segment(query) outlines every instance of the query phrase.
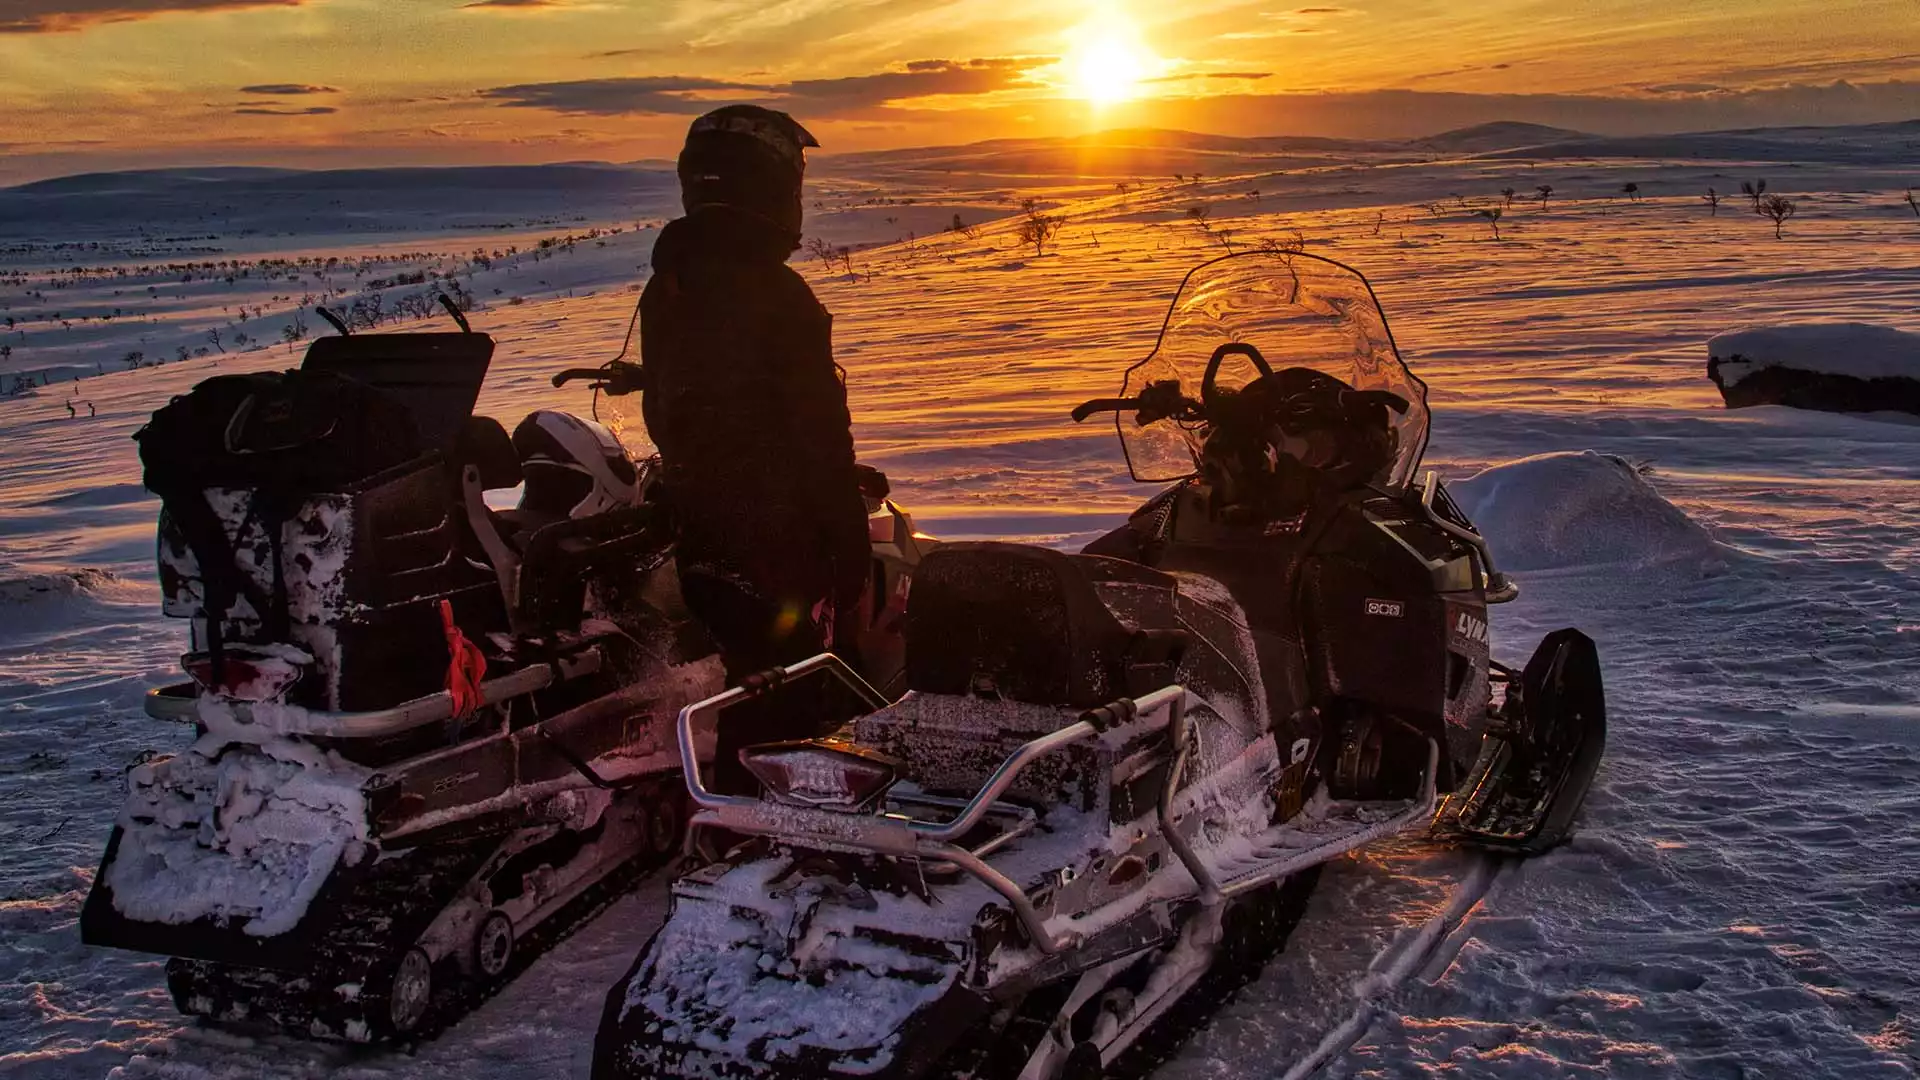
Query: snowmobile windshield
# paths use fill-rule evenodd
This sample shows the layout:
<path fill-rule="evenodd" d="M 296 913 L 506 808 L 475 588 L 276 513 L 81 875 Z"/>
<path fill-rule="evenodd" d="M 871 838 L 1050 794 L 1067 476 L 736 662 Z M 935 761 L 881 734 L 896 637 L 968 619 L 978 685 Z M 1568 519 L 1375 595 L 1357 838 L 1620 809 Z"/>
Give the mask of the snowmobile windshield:
<path fill-rule="evenodd" d="M 1359 391 L 1386 391 L 1407 400 L 1408 410 L 1388 416 L 1395 435 L 1392 459 L 1377 482 L 1400 489 L 1411 482 L 1425 449 L 1429 423 L 1425 384 L 1404 365 L 1371 286 L 1357 270 L 1312 254 L 1261 250 L 1231 255 L 1202 264 L 1187 275 L 1169 310 L 1153 353 L 1128 369 L 1121 396 L 1133 397 L 1153 384 L 1176 380 L 1183 396 L 1200 401 L 1211 361 L 1220 358 L 1213 385 L 1220 391 L 1238 390 L 1262 373 L 1243 349 L 1221 356 L 1222 345 L 1252 345 L 1273 373 L 1303 367 L 1331 376 Z M 1205 421 L 1171 418 L 1140 425 L 1134 415 L 1122 412 L 1116 420 L 1131 473 L 1136 480 L 1158 483 L 1193 476 L 1206 430 Z"/>

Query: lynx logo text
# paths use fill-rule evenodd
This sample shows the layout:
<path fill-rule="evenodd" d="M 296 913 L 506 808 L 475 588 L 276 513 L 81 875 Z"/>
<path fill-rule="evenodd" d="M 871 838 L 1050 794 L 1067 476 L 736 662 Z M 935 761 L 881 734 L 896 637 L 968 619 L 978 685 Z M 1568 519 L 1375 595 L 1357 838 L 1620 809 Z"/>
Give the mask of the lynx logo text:
<path fill-rule="evenodd" d="M 1488 643 L 1488 626 L 1485 621 L 1468 613 L 1463 612 L 1458 615 L 1454 629 L 1456 633 L 1475 643 L 1484 644 Z"/>

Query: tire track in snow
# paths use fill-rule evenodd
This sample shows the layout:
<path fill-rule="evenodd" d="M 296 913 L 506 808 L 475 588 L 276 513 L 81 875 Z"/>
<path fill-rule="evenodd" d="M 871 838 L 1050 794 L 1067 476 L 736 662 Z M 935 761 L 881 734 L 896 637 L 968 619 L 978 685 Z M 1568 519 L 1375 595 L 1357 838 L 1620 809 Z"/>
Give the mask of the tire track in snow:
<path fill-rule="evenodd" d="M 1482 853 L 1454 889 L 1447 906 L 1417 929 L 1402 933 L 1377 954 L 1364 975 L 1350 987 L 1356 1003 L 1345 1019 L 1326 1033 L 1315 1048 L 1280 1075 L 1280 1080 L 1306 1080 L 1358 1042 L 1377 1019 L 1386 1000 L 1418 971 L 1425 977 L 1441 972 L 1465 943 L 1465 920 L 1510 868 L 1520 865 L 1521 859 Z"/>

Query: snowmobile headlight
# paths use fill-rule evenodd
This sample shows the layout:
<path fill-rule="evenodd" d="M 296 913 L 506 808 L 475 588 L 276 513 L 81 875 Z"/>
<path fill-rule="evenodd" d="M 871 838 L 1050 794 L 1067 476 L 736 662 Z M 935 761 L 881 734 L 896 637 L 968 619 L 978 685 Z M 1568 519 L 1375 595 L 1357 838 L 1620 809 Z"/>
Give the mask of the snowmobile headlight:
<path fill-rule="evenodd" d="M 769 744 L 741 749 L 740 761 L 776 801 L 832 810 L 858 811 L 870 808 L 899 778 L 900 764 L 883 754 L 840 739 L 821 739 Z"/>

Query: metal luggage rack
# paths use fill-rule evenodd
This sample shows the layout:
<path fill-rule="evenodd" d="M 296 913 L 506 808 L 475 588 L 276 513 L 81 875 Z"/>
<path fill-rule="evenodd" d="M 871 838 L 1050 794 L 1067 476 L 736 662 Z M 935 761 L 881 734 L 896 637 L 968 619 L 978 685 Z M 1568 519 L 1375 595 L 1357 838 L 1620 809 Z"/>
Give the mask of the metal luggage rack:
<path fill-rule="evenodd" d="M 1054 934 L 1020 885 L 987 863 L 983 857 L 1033 828 L 1037 820 L 1031 809 L 1000 801 L 1022 771 L 1038 759 L 1076 743 L 1095 738 L 1116 724 L 1162 711 L 1178 751 L 1160 802 L 1160 822 L 1172 848 L 1205 892 L 1212 892 L 1212 875 L 1172 825 L 1171 804 L 1186 763 L 1186 688 L 1174 684 L 1134 700 L 1125 699 L 1084 714 L 1079 721 L 1030 741 L 1013 751 L 970 800 L 910 795 L 895 804 L 915 802 L 955 812 L 944 820 L 924 820 L 902 814 L 867 815 L 769 803 L 757 798 L 712 793 L 701 779 L 693 738 L 696 721 L 714 720 L 724 708 L 763 694 L 792 679 L 822 672 L 835 678 L 879 709 L 890 703 L 835 655 L 824 653 L 787 667 L 755 674 L 737 686 L 680 710 L 678 726 L 683 769 L 692 799 L 701 809 L 691 822 L 753 835 L 803 838 L 824 847 L 952 864 L 985 884 L 1007 901 L 1036 948 L 1049 956 L 1075 946 L 1078 934 Z M 991 816 L 1015 819 L 1016 824 L 975 849 L 959 842 Z"/>
<path fill-rule="evenodd" d="M 1020 886 L 983 858 L 1033 828 L 1037 818 L 1030 809 L 999 801 L 1024 769 L 1042 757 L 1126 723 L 1160 713 L 1175 754 L 1158 802 L 1157 815 L 1163 837 L 1194 881 L 1201 903 L 1212 905 L 1320 863 L 1430 817 L 1435 807 L 1439 746 L 1431 740 L 1421 795 L 1384 820 L 1276 858 L 1272 863 L 1221 882 L 1175 825 L 1174 799 L 1181 786 L 1190 751 L 1188 707 L 1191 696 L 1183 686 L 1173 684 L 1136 699 L 1123 699 L 1086 713 L 1076 722 L 1014 749 L 970 800 L 911 795 L 893 801 L 897 804 L 915 802 L 955 812 L 946 820 L 928 821 L 901 814 L 863 814 L 770 803 L 755 797 L 720 795 L 707 790 L 701 777 L 692 737 L 696 721 L 714 722 L 724 708 L 763 694 L 792 679 L 821 672 L 834 677 L 878 709 L 890 704 L 836 655 L 824 653 L 785 668 L 773 668 L 745 679 L 741 685 L 683 708 L 677 718 L 682 764 L 691 798 L 701 809 L 690 822 L 694 827 L 713 826 L 747 834 L 802 839 L 825 848 L 927 860 L 954 865 L 997 892 L 1010 905 L 1036 949 L 1049 956 L 1077 946 L 1081 936 L 1071 931 L 1055 934 Z M 1017 823 L 976 848 L 965 847 L 959 842 L 990 816 L 1014 818 Z"/>
<path fill-rule="evenodd" d="M 454 718 L 453 698 L 444 690 L 384 709 L 367 711 L 290 710 L 293 721 L 280 729 L 291 734 L 335 738 L 364 738 L 389 736 Z M 603 657 L 598 647 L 590 647 L 551 663 L 530 664 L 496 678 L 484 680 L 479 687 L 482 706 L 489 706 L 601 670 Z M 193 682 L 186 682 L 148 690 L 144 700 L 145 711 L 151 718 L 188 724 L 196 720 L 199 689 Z M 239 723 L 250 724 L 255 703 L 235 700 L 229 703 Z"/>

